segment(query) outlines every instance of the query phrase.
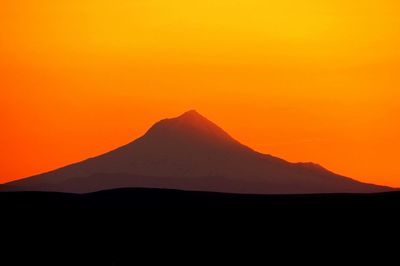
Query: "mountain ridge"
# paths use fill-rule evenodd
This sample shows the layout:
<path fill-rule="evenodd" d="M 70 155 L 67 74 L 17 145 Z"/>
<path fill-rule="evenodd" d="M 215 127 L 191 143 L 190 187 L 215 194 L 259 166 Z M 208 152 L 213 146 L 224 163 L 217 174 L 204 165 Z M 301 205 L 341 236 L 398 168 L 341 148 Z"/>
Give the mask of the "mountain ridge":
<path fill-rule="evenodd" d="M 75 192 L 85 193 L 100 190 L 124 187 L 148 187 L 233 193 L 280 194 L 303 193 L 375 192 L 388 191 L 392 188 L 363 183 L 334 173 L 315 163 L 292 163 L 271 155 L 260 153 L 241 143 L 232 137 L 220 127 L 193 109 L 175 118 L 163 119 L 156 123 L 141 137 L 123 146 L 104 154 L 42 174 L 8 183 L 3 186 L 0 190 L 27 190 Z"/>

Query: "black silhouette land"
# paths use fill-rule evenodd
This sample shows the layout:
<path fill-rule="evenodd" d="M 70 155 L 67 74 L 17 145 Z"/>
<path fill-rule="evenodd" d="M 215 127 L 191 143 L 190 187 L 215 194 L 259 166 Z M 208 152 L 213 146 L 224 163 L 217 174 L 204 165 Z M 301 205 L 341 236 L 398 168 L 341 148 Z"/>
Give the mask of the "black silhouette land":
<path fill-rule="evenodd" d="M 126 145 L 108 153 L 43 174 L 11 182 L 1 186 L 0 191 L 44 191 L 78 193 L 87 193 L 125 187 L 147 188 L 176 189 L 190 191 L 196 191 L 253 194 L 300 194 L 323 193 L 366 193 L 392 191 L 389 187 L 363 183 L 350 178 L 338 175 L 314 163 L 291 163 L 279 158 L 257 152 L 237 141 L 215 124 L 193 110 L 175 118 L 162 120 L 151 127 L 145 135 Z"/>

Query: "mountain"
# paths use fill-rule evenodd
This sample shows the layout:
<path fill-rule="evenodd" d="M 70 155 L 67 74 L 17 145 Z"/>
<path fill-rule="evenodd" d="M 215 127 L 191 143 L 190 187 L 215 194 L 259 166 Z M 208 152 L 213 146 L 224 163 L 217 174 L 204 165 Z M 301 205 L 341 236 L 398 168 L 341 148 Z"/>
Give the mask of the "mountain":
<path fill-rule="evenodd" d="M 2 186 L 0 190 L 5 191 L 50 191 L 83 193 L 115 188 L 130 187 L 164 188 L 203 191 L 263 194 L 321 193 L 379 192 L 392 190 L 386 187 L 363 183 L 331 172 L 316 164 L 310 163 L 291 163 L 275 157 L 257 152 L 237 141 L 215 124 L 195 111 L 189 111 L 176 118 L 162 120 L 151 127 L 144 136 L 124 146 L 105 154 L 43 174 L 8 183 Z"/>

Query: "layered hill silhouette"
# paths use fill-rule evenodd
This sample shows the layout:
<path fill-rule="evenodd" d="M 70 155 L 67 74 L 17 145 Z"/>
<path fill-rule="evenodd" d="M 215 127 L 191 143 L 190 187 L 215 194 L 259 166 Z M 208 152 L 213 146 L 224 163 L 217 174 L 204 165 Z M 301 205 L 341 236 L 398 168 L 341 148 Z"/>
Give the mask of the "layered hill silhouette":
<path fill-rule="evenodd" d="M 93 192 L 108 189 L 131 187 L 177 189 L 185 190 L 237 193 L 264 194 L 294 194 L 317 193 L 361 193 L 390 191 L 392 188 L 363 183 L 334 173 L 316 164 L 310 163 L 291 163 L 279 158 L 257 152 L 237 141 L 215 124 L 193 110 L 176 118 L 162 120 L 151 127 L 144 136 L 124 146 L 105 154 L 43 174 L 8 183 L 0 187 L 0 191 L 48 191 L 82 193 Z"/>

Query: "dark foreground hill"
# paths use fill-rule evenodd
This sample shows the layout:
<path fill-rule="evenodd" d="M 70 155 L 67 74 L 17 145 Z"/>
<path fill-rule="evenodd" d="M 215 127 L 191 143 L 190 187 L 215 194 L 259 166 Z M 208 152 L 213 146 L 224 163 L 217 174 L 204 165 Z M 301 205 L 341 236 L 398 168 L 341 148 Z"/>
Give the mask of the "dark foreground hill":
<path fill-rule="evenodd" d="M 48 192 L 0 192 L 0 224 L 3 247 L 2 258 L 12 260 L 17 265 L 135 265 L 141 262 L 154 263 L 172 261 L 186 263 L 192 260 L 204 264 L 210 261 L 234 261 L 248 264 L 295 261 L 297 266 L 300 262 L 320 261 L 321 255 L 330 260 L 344 258 L 348 261 L 349 254 L 359 258 L 353 247 L 372 247 L 371 254 L 377 253 L 375 247 L 394 242 L 383 238 L 393 238 L 398 226 L 397 214 L 400 204 L 400 192 L 369 194 L 260 195 L 246 195 L 155 189 L 126 188 L 86 194 L 75 194 Z M 368 249 L 363 248 L 363 257 Z M 15 256 L 12 252 L 21 254 Z"/>
<path fill-rule="evenodd" d="M 313 211 L 339 213 L 345 211 L 366 211 L 370 212 L 379 211 L 397 212 L 400 205 L 400 192 L 353 194 L 308 194 L 286 195 L 266 195 L 236 194 L 158 189 L 136 188 L 124 188 L 84 194 L 61 193 L 55 192 L 0 192 L 0 208 L 3 212 L 8 210 L 17 211 L 39 211 L 44 210 L 49 211 L 53 210 L 72 211 L 92 210 L 105 211 L 156 210 L 162 211 L 177 210 L 200 211 L 224 210 L 243 211 L 256 211 L 260 214 L 267 214 L 276 211 L 289 213 L 294 212 Z"/>

